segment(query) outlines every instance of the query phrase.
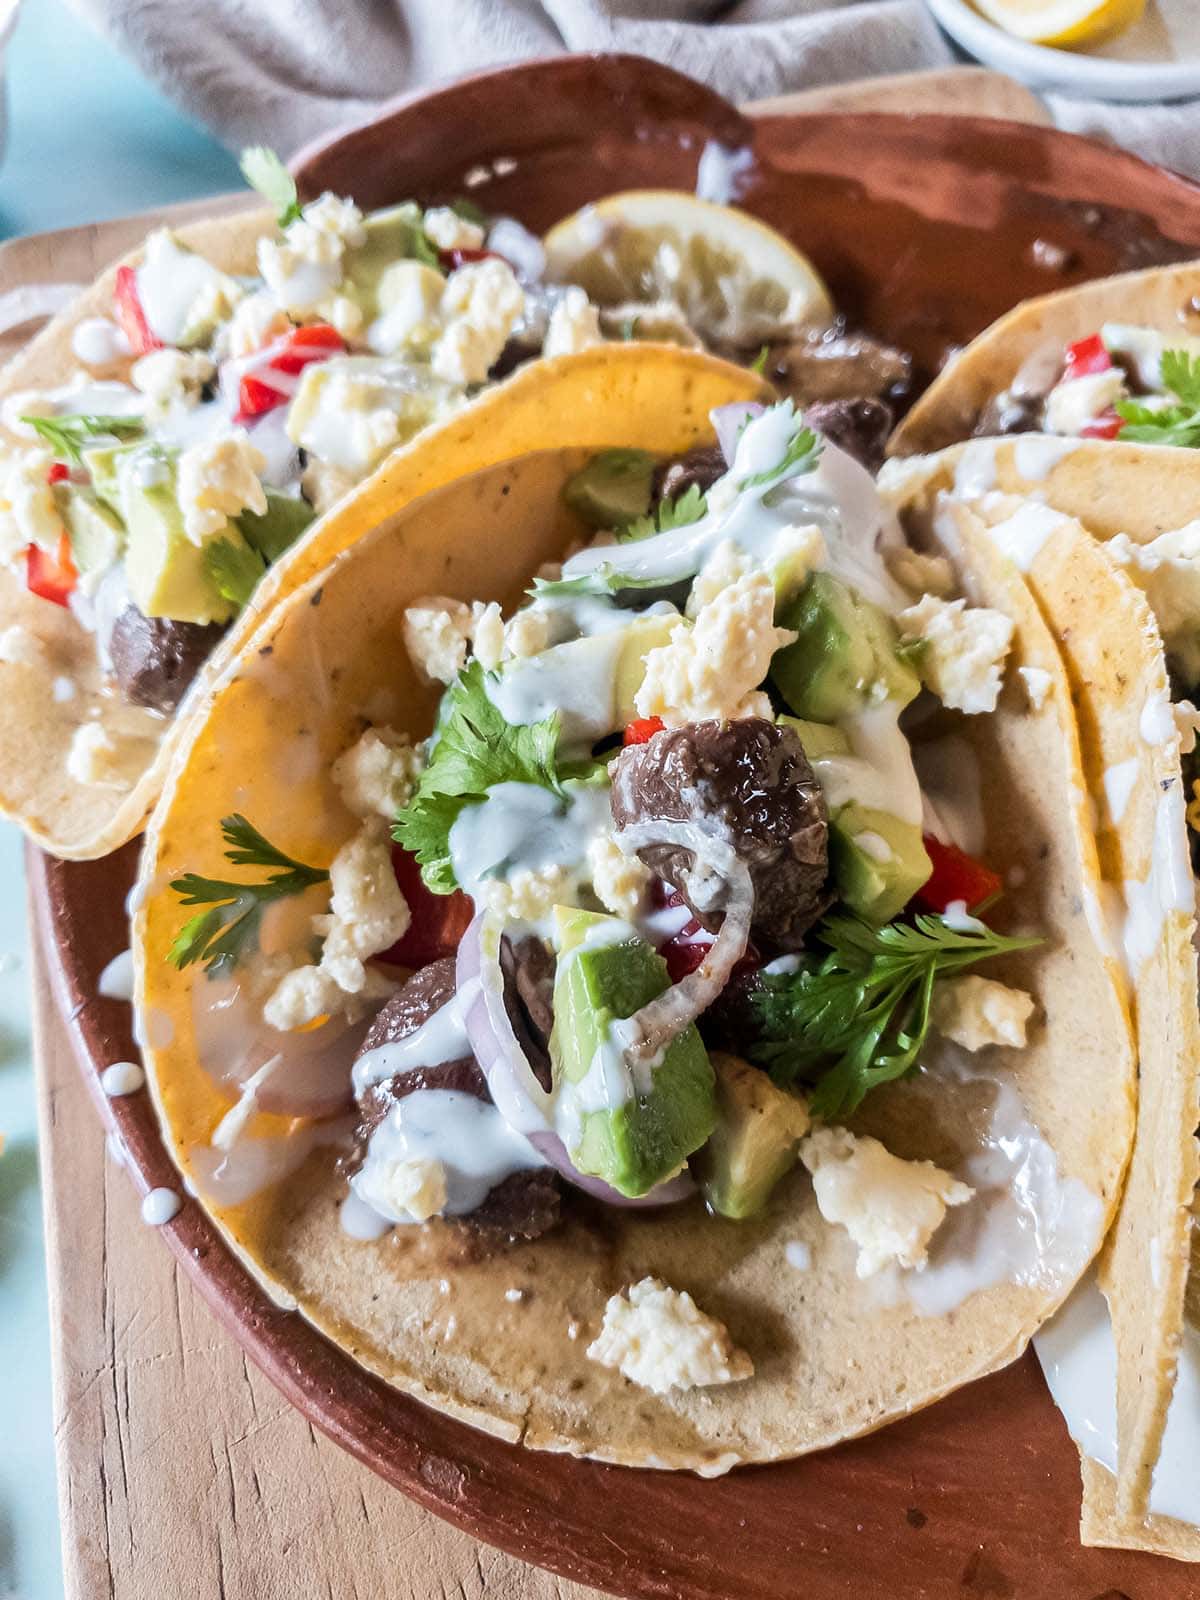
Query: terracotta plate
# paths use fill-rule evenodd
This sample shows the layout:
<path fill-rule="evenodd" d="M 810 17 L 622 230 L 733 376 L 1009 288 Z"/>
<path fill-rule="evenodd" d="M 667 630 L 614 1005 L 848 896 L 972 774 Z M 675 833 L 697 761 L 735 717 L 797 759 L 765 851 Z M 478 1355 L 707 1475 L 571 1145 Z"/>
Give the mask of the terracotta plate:
<path fill-rule="evenodd" d="M 1183 1600 L 1197 1588 L 1189 1570 L 1144 1555 L 1081 1549 L 1077 1539 L 1079 1480 L 1076 1455 L 1031 1358 L 872 1438 L 788 1465 L 746 1470 L 716 1481 L 606 1467 L 509 1447 L 397 1395 L 265 1297 L 227 1251 L 199 1208 L 189 1203 L 162 1232 L 198 1287 L 251 1357 L 313 1422 L 403 1491 L 480 1538 L 572 1578 L 628 1596 L 697 1600 L 769 1600 L 787 1594 L 914 1600 L 954 1595 L 1027 1600 Z M 1047 130 L 966 119 L 826 114 L 752 122 L 707 90 L 647 61 L 615 58 L 567 58 L 485 75 L 399 104 L 371 125 L 306 152 L 298 167 L 306 193 L 333 186 L 371 205 L 405 197 L 450 198 L 464 191 L 539 228 L 615 187 L 691 185 L 704 143 L 754 144 L 757 159 L 739 199 L 796 238 L 828 276 L 838 302 L 877 333 L 910 343 L 930 372 L 947 345 L 966 339 L 1022 296 L 1098 273 L 1200 253 L 1200 189 L 1111 150 Z M 132 1055 L 128 1006 L 96 997 L 99 972 L 128 940 L 123 906 L 137 857 L 134 845 L 99 863 L 64 865 L 30 854 L 30 871 L 64 1011 L 71 1017 L 85 1078 L 107 1123 L 121 1135 L 138 1188 L 178 1184 L 145 1095 L 107 1101 L 97 1081 L 105 1064 Z"/>

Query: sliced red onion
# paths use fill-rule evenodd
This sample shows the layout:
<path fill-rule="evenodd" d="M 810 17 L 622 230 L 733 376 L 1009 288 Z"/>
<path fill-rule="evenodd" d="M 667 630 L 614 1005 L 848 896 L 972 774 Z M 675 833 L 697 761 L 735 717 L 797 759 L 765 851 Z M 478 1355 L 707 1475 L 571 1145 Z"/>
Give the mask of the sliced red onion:
<path fill-rule="evenodd" d="M 765 409 L 763 404 L 756 402 L 734 402 L 710 410 L 710 418 L 716 430 L 718 443 L 728 466 L 732 466 L 738 439 L 743 428 L 749 420 L 762 414 Z"/>
<path fill-rule="evenodd" d="M 553 1127 L 553 1098 L 541 1085 L 515 1035 L 504 1001 L 504 980 L 499 958 L 504 924 L 495 913 L 483 912 L 476 916 L 459 945 L 456 967 L 456 987 L 464 1003 L 464 1021 L 473 1051 L 497 1109 L 514 1130 L 525 1135 L 544 1159 L 575 1187 L 610 1205 L 625 1208 L 646 1208 L 676 1203 L 694 1194 L 694 1184 L 686 1170 L 640 1197 L 627 1197 L 598 1178 L 581 1174 L 571 1161 L 563 1141 Z"/>

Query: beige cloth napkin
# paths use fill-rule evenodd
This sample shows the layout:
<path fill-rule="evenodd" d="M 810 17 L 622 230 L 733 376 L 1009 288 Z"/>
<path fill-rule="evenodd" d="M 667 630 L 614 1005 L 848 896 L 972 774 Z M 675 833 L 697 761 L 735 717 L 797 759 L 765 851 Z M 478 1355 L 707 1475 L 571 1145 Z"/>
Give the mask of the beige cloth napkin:
<path fill-rule="evenodd" d="M 232 147 L 266 141 L 285 154 L 333 127 L 369 116 L 380 102 L 420 86 L 516 59 L 565 51 L 621 50 L 644 54 L 704 80 L 735 102 L 850 79 L 950 65 L 957 57 L 920 0 L 521 0 L 74 0 L 76 7 L 179 103 Z M 1061 126 L 1119 142 L 1153 159 L 1200 177 L 1200 106 L 1195 102 L 1175 106 L 1117 107 L 1052 95 L 1048 103 Z"/>

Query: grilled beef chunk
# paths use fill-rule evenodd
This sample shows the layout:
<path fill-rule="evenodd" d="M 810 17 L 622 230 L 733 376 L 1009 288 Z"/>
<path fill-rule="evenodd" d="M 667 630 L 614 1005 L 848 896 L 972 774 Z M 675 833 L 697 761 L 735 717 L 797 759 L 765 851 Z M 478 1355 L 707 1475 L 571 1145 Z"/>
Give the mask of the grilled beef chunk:
<path fill-rule="evenodd" d="M 124 697 L 132 703 L 166 713 L 175 711 L 195 676 L 224 633 L 224 625 L 203 625 L 162 618 L 149 618 L 131 604 L 117 617 L 108 646 L 113 668 Z"/>
<path fill-rule="evenodd" d="M 856 459 L 872 474 L 877 473 L 884 459 L 885 444 L 892 427 L 893 415 L 890 407 L 883 401 L 867 398 L 820 401 L 807 407 L 804 413 L 804 421 L 835 445 Z"/>
<path fill-rule="evenodd" d="M 661 463 L 656 467 L 652 482 L 652 504 L 655 508 L 664 500 L 673 500 L 694 486 L 705 494 L 729 469 L 719 445 L 701 445 L 692 448 L 680 456 Z"/>
<path fill-rule="evenodd" d="M 658 731 L 648 742 L 623 749 L 616 763 L 610 800 L 617 828 L 660 820 L 707 825 L 729 840 L 749 870 L 755 898 L 752 928 L 759 939 L 784 951 L 801 948 L 804 934 L 827 904 L 827 815 L 822 793 L 796 733 L 759 717 L 721 724 L 713 721 Z M 666 844 L 646 846 L 638 852 L 647 865 L 682 892 L 698 918 L 710 930 L 720 922 L 711 905 L 699 905 L 691 892 L 696 855 L 684 846 Z"/>
<path fill-rule="evenodd" d="M 772 346 L 767 363 L 767 372 L 803 407 L 818 401 L 870 398 L 903 398 L 912 381 L 912 357 L 908 353 L 877 340 L 864 333 L 850 333 L 840 328 L 811 331 L 788 343 Z"/>
<path fill-rule="evenodd" d="M 555 971 L 555 959 L 543 941 L 535 937 L 528 937 L 515 945 L 506 936 L 501 943 L 501 966 L 505 981 L 505 1006 L 515 1034 L 543 1088 L 548 1091 L 552 1085 L 549 1039 L 553 1023 L 552 997 Z"/>
<path fill-rule="evenodd" d="M 974 437 L 986 437 L 1040 431 L 1043 397 L 1017 396 L 1008 391 L 990 399 L 979 414 L 972 430 Z"/>
<path fill-rule="evenodd" d="M 555 1227 L 559 1219 L 560 1191 L 558 1176 L 545 1168 L 511 1174 L 492 1189 L 476 1212 L 454 1218 L 493 1239 L 535 1238 Z M 473 1055 L 434 1066 L 414 1068 L 368 1088 L 360 1101 L 356 1140 L 357 1153 L 350 1170 L 358 1167 L 371 1134 L 397 1101 L 420 1089 L 454 1090 L 486 1101 L 490 1099 L 485 1078 Z M 455 960 L 448 956 L 416 972 L 381 1010 L 368 1031 L 359 1054 L 398 1041 L 411 1034 L 453 998 L 455 990 Z M 538 946 L 547 961 L 551 959 L 538 940 L 524 941 Z"/>

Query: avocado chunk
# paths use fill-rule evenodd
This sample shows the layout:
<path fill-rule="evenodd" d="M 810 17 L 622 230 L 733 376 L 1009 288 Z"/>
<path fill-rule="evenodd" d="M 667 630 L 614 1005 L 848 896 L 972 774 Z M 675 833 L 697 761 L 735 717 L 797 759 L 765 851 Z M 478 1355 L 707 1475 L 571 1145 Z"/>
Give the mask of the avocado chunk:
<path fill-rule="evenodd" d="M 222 595 L 211 577 L 206 557 L 212 541 L 198 547 L 186 535 L 176 493 L 174 464 L 162 456 L 156 461 L 154 472 L 141 473 L 134 455 L 126 455 L 118 467 L 121 504 L 127 532 L 126 575 L 132 600 L 144 616 L 205 624 L 229 621 L 237 607 Z M 246 541 L 232 521 L 218 537 L 243 550 Z"/>
<path fill-rule="evenodd" d="M 117 559 L 124 541 L 124 529 L 120 520 L 109 507 L 88 489 L 64 483 L 55 487 L 54 496 L 68 533 L 73 559 L 79 572 L 103 571 Z"/>
<path fill-rule="evenodd" d="M 640 1197 L 678 1172 L 688 1156 L 707 1141 L 716 1123 L 713 1069 L 694 1023 L 674 1038 L 658 1065 L 631 1072 L 609 1030 L 615 1020 L 628 1018 L 670 986 L 665 961 L 617 918 L 566 907 L 555 907 L 559 950 L 554 992 L 554 1025 L 550 1045 L 555 1085 L 559 1092 L 558 1126 L 574 1165 L 584 1174 L 597 1176 L 627 1197 Z"/>
<path fill-rule="evenodd" d="M 709 1208 L 720 1216 L 741 1220 L 763 1210 L 774 1187 L 798 1161 L 798 1144 L 809 1130 L 810 1118 L 805 1101 L 773 1084 L 766 1073 L 730 1053 L 714 1052 L 711 1059 L 716 1075 L 717 1122 L 711 1138 L 691 1163 Z"/>
<path fill-rule="evenodd" d="M 145 441 L 139 440 L 131 443 L 111 445 L 93 445 L 82 450 L 82 464 L 90 476 L 92 493 L 119 517 L 123 515 L 119 474 L 122 461 L 145 447 Z"/>
<path fill-rule="evenodd" d="M 881 925 L 896 917 L 932 873 L 932 865 L 924 847 L 920 828 L 891 814 L 850 802 L 830 816 L 829 847 L 831 870 L 841 899 L 866 920 Z"/>
<path fill-rule="evenodd" d="M 635 621 L 622 633 L 614 680 L 614 731 L 622 729 L 638 716 L 635 698 L 644 680 L 646 671 L 645 658 L 650 650 L 667 644 L 674 630 L 683 620 L 677 614 L 647 615 Z"/>
<path fill-rule="evenodd" d="M 650 510 L 655 457 L 641 449 L 615 449 L 600 452 L 568 480 L 563 493 L 566 502 L 588 525 L 605 530 L 617 529 Z"/>
<path fill-rule="evenodd" d="M 893 699 L 903 706 L 915 698 L 921 685 L 912 666 L 898 654 L 898 636 L 888 615 L 828 572 L 815 572 L 795 599 L 781 608 L 777 625 L 798 632 L 797 640 L 774 654 L 770 677 L 792 712 L 801 717 L 825 724 L 859 710 L 869 700 Z"/>
<path fill-rule="evenodd" d="M 265 492 L 268 507 L 265 513 L 243 512 L 233 520 L 248 544 L 260 554 L 269 565 L 289 548 L 314 520 L 316 513 L 306 500 L 298 496 L 284 494 L 268 487 Z"/>
<path fill-rule="evenodd" d="M 341 290 L 357 303 L 368 318 L 388 308 L 380 304 L 380 282 L 388 267 L 400 260 L 415 259 L 435 270 L 435 260 L 423 231 L 421 209 L 415 202 L 409 201 L 373 212 L 364 219 L 365 237 L 363 244 L 346 249 L 343 259 L 344 272 Z"/>
<path fill-rule="evenodd" d="M 789 727 L 796 733 L 810 762 L 814 763 L 823 758 L 849 755 L 851 751 L 850 740 L 840 728 L 781 714 L 775 719 L 779 725 Z"/>

